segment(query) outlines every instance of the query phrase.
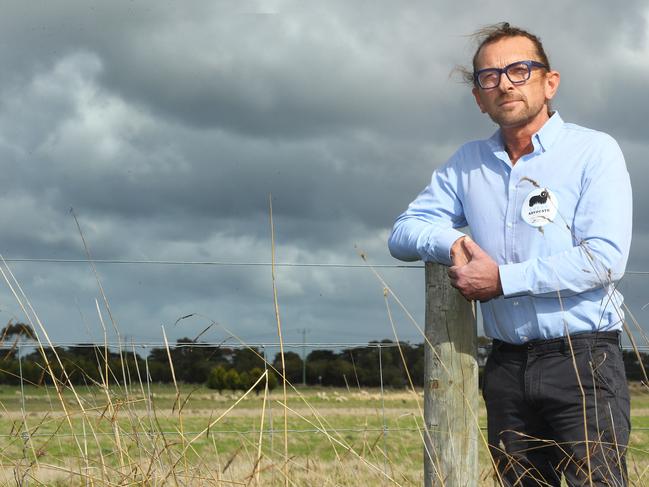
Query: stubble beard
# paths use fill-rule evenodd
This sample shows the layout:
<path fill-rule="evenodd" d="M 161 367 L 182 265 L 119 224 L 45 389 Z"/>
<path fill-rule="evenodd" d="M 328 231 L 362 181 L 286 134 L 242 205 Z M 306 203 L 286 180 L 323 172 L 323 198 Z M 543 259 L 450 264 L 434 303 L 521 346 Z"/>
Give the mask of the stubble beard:
<path fill-rule="evenodd" d="M 490 118 L 498 125 L 501 127 L 512 127 L 525 125 L 537 117 L 539 113 L 543 110 L 544 105 L 542 103 L 539 107 L 530 106 L 527 99 L 523 97 L 518 98 L 513 98 L 512 100 L 520 101 L 524 105 L 514 110 L 501 109 L 503 108 L 497 105 L 496 109 L 489 113 Z M 500 103 L 507 100 L 499 100 Z"/>

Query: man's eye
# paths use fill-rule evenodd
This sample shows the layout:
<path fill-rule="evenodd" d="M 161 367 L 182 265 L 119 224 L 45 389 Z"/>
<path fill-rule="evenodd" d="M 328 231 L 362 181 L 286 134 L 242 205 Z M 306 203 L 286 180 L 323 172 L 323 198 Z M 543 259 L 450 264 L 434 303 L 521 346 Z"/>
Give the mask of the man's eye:
<path fill-rule="evenodd" d="M 492 82 L 497 79 L 498 75 L 497 73 L 493 72 L 490 72 L 486 73 L 482 73 L 480 76 L 480 80 L 484 82 Z"/>
<path fill-rule="evenodd" d="M 507 72 L 509 76 L 518 79 L 522 79 L 526 77 L 527 77 L 528 71 L 526 66 L 522 65 L 518 66 L 515 66 L 511 68 L 509 68 Z"/>

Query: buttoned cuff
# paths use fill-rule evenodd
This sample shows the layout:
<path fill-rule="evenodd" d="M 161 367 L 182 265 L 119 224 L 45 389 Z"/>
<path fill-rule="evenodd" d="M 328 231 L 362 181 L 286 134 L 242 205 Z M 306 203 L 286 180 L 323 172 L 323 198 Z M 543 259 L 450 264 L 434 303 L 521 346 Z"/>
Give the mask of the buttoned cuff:
<path fill-rule="evenodd" d="M 502 290 L 505 298 L 525 295 L 529 293 L 529 289 L 527 284 L 526 273 L 527 266 L 523 261 L 522 263 L 508 264 L 499 266 L 499 272 Z"/>
<path fill-rule="evenodd" d="M 464 236 L 465 234 L 453 228 L 441 230 L 431 228 L 431 231 L 422 236 L 425 238 L 423 245 L 418 245 L 419 252 L 422 260 L 427 261 L 431 260 L 447 266 L 452 266 L 452 261 L 450 255 L 451 248 L 455 241 Z"/>

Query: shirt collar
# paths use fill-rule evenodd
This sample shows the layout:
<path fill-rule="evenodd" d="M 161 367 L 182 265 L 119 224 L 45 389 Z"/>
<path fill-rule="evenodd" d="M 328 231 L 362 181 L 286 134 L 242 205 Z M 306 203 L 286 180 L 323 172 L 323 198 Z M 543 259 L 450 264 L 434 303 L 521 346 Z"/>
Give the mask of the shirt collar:
<path fill-rule="evenodd" d="M 539 143 L 543 151 L 548 151 L 557 139 L 561 130 L 563 127 L 564 123 L 558 112 L 554 110 L 549 119 L 534 136 L 534 137 Z"/>
<path fill-rule="evenodd" d="M 539 131 L 532 136 L 532 140 L 536 153 L 540 148 L 544 152 L 548 150 L 557 139 L 564 123 L 558 112 L 559 111 L 554 111 L 546 123 L 541 127 Z M 487 141 L 490 148 L 495 154 L 505 152 L 505 150 L 501 135 L 501 131 L 499 128 Z"/>

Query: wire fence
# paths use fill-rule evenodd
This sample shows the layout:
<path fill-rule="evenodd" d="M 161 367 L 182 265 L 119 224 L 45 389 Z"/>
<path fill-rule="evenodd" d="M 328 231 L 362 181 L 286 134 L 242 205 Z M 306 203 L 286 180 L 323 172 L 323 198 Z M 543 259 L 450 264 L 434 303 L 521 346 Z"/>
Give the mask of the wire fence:
<path fill-rule="evenodd" d="M 341 341 L 315 342 L 262 342 L 240 343 L 232 337 L 220 341 L 206 341 L 168 344 L 164 341 L 149 340 L 145 341 L 106 341 L 99 344 L 62 341 L 51 343 L 48 348 L 96 349 L 101 348 L 122 354 L 131 354 L 141 356 L 145 363 L 144 386 L 149 392 L 152 385 L 148 361 L 151 350 L 213 349 L 226 348 L 233 350 L 249 349 L 259 351 L 266 364 L 272 364 L 271 354 L 279 352 L 281 345 L 287 351 L 301 351 L 304 368 L 308 366 L 307 350 L 339 350 L 372 349 L 377 350 L 375 368 L 378 373 L 378 386 L 365 386 L 356 379 L 357 388 L 370 387 L 379 391 L 375 396 L 376 408 L 382 418 L 386 416 L 386 396 L 389 388 L 385 383 L 382 351 L 413 345 L 408 342 L 345 342 Z M 117 265 L 209 266 L 234 266 L 247 267 L 262 266 L 349 269 L 378 268 L 424 270 L 423 264 L 369 264 L 285 262 L 281 263 L 261 262 L 160 260 L 99 259 L 18 258 L 10 258 L 3 261 L 10 263 L 98 264 Z M 0 342 L 0 353 L 6 354 L 14 350 L 20 363 L 19 374 L 20 388 L 19 401 L 23 415 L 29 412 L 28 396 L 24 386 L 29 382 L 22 376 L 24 356 L 40 348 L 39 341 L 22 339 L 13 343 Z M 407 428 L 390 426 L 385 423 L 381 427 L 335 428 L 338 433 L 381 433 L 385 435 L 421 431 L 417 427 Z M 298 428 L 284 429 L 270 426 L 260 434 L 272 436 L 287 433 L 296 434 L 321 434 L 321 430 L 317 428 Z M 124 432 L 132 437 L 163 435 L 199 435 L 201 431 L 152 430 L 144 431 Z M 260 435 L 259 429 L 217 429 L 210 430 L 213 435 Z M 621 347 L 627 351 L 637 350 L 642 353 L 649 352 L 649 343 L 633 347 L 629 345 Z M 478 348 L 478 356 L 484 360 L 491 348 L 488 344 Z M 22 432 L 32 438 L 52 436 L 52 433 Z M 643 276 L 649 275 L 649 271 L 629 270 L 626 274 Z M 79 436 L 79 433 L 57 432 L 53 436 L 62 437 Z M 16 432 L 7 434 L 0 433 L 0 438 L 15 438 Z M 109 432 L 94 432 L 93 435 L 113 435 Z M 636 427 L 640 431 L 649 431 L 649 427 Z M 128 388 L 134 384 L 117 384 Z M 347 390 L 351 391 L 346 378 Z"/>
<path fill-rule="evenodd" d="M 266 368 L 273 366 L 272 352 L 279 353 L 281 342 L 229 343 L 225 340 L 220 341 L 191 343 L 181 342 L 170 344 L 163 341 L 133 341 L 129 343 L 114 341 L 96 344 L 65 341 L 53 343 L 49 346 L 42 347 L 37 340 L 23 340 L 12 343 L 0 342 L 0 355 L 6 357 L 13 351 L 19 362 L 19 378 L 18 402 L 23 415 L 30 413 L 28 403 L 34 397 L 25 389 L 25 385 L 34 383 L 23 376 L 25 356 L 41 347 L 41 350 L 62 349 L 70 348 L 79 349 L 109 350 L 124 357 L 136 355 L 143 360 L 145 373 L 140 376 L 142 383 L 137 385 L 125 377 L 122 384 L 117 378 L 115 386 L 133 389 L 138 386 L 144 391 L 148 391 L 143 399 L 150 402 L 152 396 L 151 389 L 155 382 L 150 373 L 149 357 L 152 350 L 166 350 L 170 358 L 175 350 L 211 349 L 252 350 L 259 354 Z M 373 401 L 381 419 L 386 417 L 386 398 L 390 393 L 391 387 L 387 385 L 384 376 L 383 351 L 406 347 L 421 347 L 421 353 L 423 358 L 423 344 L 411 344 L 403 342 L 296 342 L 282 343 L 285 351 L 297 350 L 302 352 L 302 367 L 308 367 L 308 357 L 305 349 L 325 351 L 339 349 L 352 353 L 361 350 L 376 350 L 374 369 L 378 375 L 378 385 L 366 385 L 357 379 L 351 388 L 346 377 L 347 393 L 352 393 L 370 390 L 378 390 L 375 394 L 365 396 L 369 401 Z M 320 434 L 323 430 L 316 428 L 296 428 L 284 429 L 271 426 L 261 431 L 257 429 L 211 429 L 211 435 L 237 435 L 241 436 L 262 434 L 266 436 L 281 435 L 286 432 L 300 434 Z M 407 428 L 390 426 L 385 424 L 381 427 L 366 426 L 354 428 L 335 428 L 336 433 L 368 433 L 379 432 L 386 435 L 404 432 L 420 432 L 420 428 L 415 427 Z M 141 435 L 149 437 L 157 435 L 199 435 L 201 431 L 153 430 L 124 432 L 124 434 L 135 438 Z M 82 433 L 60 432 L 54 433 L 22 432 L 33 438 L 54 436 L 58 437 L 89 436 L 90 432 Z M 478 347 L 479 364 L 482 366 L 491 349 L 490 344 Z M 325 395 L 335 389 L 323 386 L 320 393 Z M 7 434 L 0 433 L 0 438 L 11 438 L 16 436 L 16 432 Z M 649 431 L 649 427 L 634 427 L 635 431 Z M 94 432 L 91 434 L 111 436 L 111 432 Z M 640 352 L 649 351 L 649 346 L 638 347 Z M 631 351 L 635 348 L 625 345 L 624 350 Z M 423 391 L 419 388 L 416 392 L 423 397 Z M 0 358 L 0 373 L 4 367 Z M 297 388 L 307 385 L 296 383 Z M 101 368 L 103 364 L 99 362 L 95 365 Z M 147 404 L 148 410 L 152 408 L 152 404 Z M 196 389 L 203 384 L 195 384 Z M 95 387 L 96 383 L 88 386 Z"/>
<path fill-rule="evenodd" d="M 419 269 L 423 270 L 426 267 L 422 264 L 361 264 L 339 263 L 317 263 L 295 262 L 275 262 L 219 261 L 166 260 L 128 259 L 95 259 L 91 260 L 83 259 L 45 258 L 5 258 L 4 261 L 8 263 L 50 263 L 73 264 L 111 264 L 134 265 L 165 265 L 216 266 L 253 267 L 257 266 L 268 267 L 316 267 L 345 269 L 362 268 L 370 268 L 383 269 L 387 268 L 398 269 Z M 631 275 L 649 275 L 649 271 L 639 270 L 628 270 L 624 273 Z"/>
<path fill-rule="evenodd" d="M 236 349 L 243 349 L 258 348 L 262 350 L 279 350 L 282 345 L 286 349 L 307 349 L 311 350 L 318 349 L 323 349 L 327 350 L 336 349 L 365 348 L 388 349 L 398 348 L 404 344 L 409 345 L 419 345 L 409 341 L 397 342 L 377 342 L 282 342 L 250 342 L 244 343 L 230 342 L 226 339 L 218 342 L 204 341 L 192 343 L 180 342 L 171 344 L 163 341 L 140 341 L 126 342 L 110 341 L 96 344 L 67 341 L 59 341 L 51 343 L 53 347 L 95 348 L 100 347 L 106 347 L 111 350 L 121 349 L 126 352 L 130 353 L 134 350 L 143 350 L 168 346 L 173 349 L 188 348 L 207 348 L 224 347 Z M 24 341 L 19 344 L 0 343 L 0 350 L 8 350 L 17 347 L 21 349 L 33 349 L 39 347 L 39 341 Z M 627 351 L 649 352 L 649 345 L 627 345 L 621 344 L 620 349 Z M 488 354 L 491 350 L 491 344 L 477 347 L 478 354 Z"/>

